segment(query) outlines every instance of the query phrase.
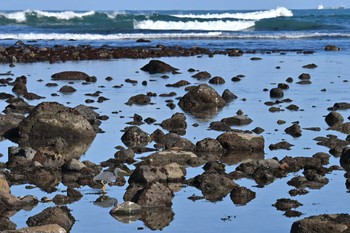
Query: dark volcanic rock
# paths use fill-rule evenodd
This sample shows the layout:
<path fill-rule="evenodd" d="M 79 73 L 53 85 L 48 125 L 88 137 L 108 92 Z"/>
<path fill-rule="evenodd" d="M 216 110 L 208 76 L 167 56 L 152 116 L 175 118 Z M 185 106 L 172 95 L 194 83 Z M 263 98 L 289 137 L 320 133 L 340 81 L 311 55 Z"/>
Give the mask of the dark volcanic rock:
<path fill-rule="evenodd" d="M 225 101 L 227 103 L 231 102 L 233 100 L 239 98 L 229 90 L 227 89 L 225 89 L 222 95 L 222 97 Z"/>
<path fill-rule="evenodd" d="M 62 87 L 59 89 L 59 92 L 64 93 L 72 93 L 76 91 L 76 89 L 75 88 L 71 86 L 66 85 Z"/>
<path fill-rule="evenodd" d="M 151 100 L 149 96 L 144 94 L 140 94 L 133 96 L 129 98 L 128 102 L 125 104 L 130 105 L 134 105 L 132 104 L 141 105 L 145 105 L 149 104 Z"/>
<path fill-rule="evenodd" d="M 11 230 L 15 230 L 16 228 L 16 224 L 11 221 L 10 220 L 8 217 L 0 217 L 0 230 L 1 232 Z"/>
<path fill-rule="evenodd" d="M 236 116 L 224 118 L 220 121 L 222 122 L 229 126 L 237 126 L 248 125 L 254 121 L 246 115 L 238 115 Z"/>
<path fill-rule="evenodd" d="M 53 74 L 51 77 L 54 80 L 81 80 L 88 81 L 90 78 L 91 77 L 87 74 L 83 72 L 77 71 L 63 71 L 65 72 L 61 72 Z"/>
<path fill-rule="evenodd" d="M 150 135 L 143 131 L 143 130 L 136 126 L 130 126 L 132 127 L 127 127 L 125 128 L 125 132 L 121 138 L 122 141 L 126 146 L 131 147 L 136 147 L 141 146 L 141 147 L 145 146 L 150 143 L 151 139 Z"/>
<path fill-rule="evenodd" d="M 225 81 L 222 77 L 216 76 L 212 78 L 209 80 L 210 85 L 211 84 L 224 84 L 225 82 Z"/>
<path fill-rule="evenodd" d="M 326 117 L 325 120 L 327 124 L 331 127 L 342 124 L 344 122 L 344 118 L 343 117 L 340 113 L 334 111 L 330 112 Z"/>
<path fill-rule="evenodd" d="M 299 125 L 297 124 L 293 124 L 293 125 L 285 129 L 285 132 L 290 135 L 294 137 L 300 137 L 302 135 L 302 131 Z"/>
<path fill-rule="evenodd" d="M 272 205 L 276 207 L 277 211 L 278 210 L 284 211 L 289 210 L 293 208 L 299 208 L 297 207 L 302 206 L 302 204 L 295 200 L 294 200 L 283 198 L 279 199 L 278 199 L 275 204 Z"/>
<path fill-rule="evenodd" d="M 283 98 L 284 96 L 284 92 L 282 88 L 276 87 L 278 88 L 272 88 L 270 91 L 270 97 L 273 98 Z"/>
<path fill-rule="evenodd" d="M 172 72 L 176 72 L 178 69 L 171 66 L 159 60 L 151 60 L 151 61 L 140 69 L 143 71 L 145 71 L 151 73 L 149 74 L 163 73 Z"/>
<path fill-rule="evenodd" d="M 194 75 L 192 75 L 192 77 L 197 79 L 198 80 L 208 79 L 211 78 L 211 74 L 205 71 L 201 71 Z"/>
<path fill-rule="evenodd" d="M 345 147 L 347 148 L 344 148 L 341 154 L 340 160 L 340 164 L 346 171 L 350 171 L 350 149 L 349 147 Z"/>
<path fill-rule="evenodd" d="M 66 154 L 75 157 L 84 153 L 94 138 L 96 134 L 90 123 L 77 111 L 71 108 L 67 107 L 55 102 L 43 102 L 35 107 L 25 119 L 21 121 L 18 127 L 18 132 L 20 144 L 24 146 L 29 146 L 35 149 L 42 147 L 54 145 L 59 145 L 56 143 L 62 141 L 65 146 L 55 146 L 59 153 Z"/>
<path fill-rule="evenodd" d="M 226 104 L 225 100 L 211 87 L 205 84 L 202 84 L 191 88 L 191 90 L 181 98 L 178 104 L 184 111 L 188 111 L 193 114 L 201 113 L 205 113 L 209 111 L 209 113 L 213 112 L 215 115 L 219 108 L 223 108 Z"/>
<path fill-rule="evenodd" d="M 286 141 L 282 141 L 280 142 L 279 142 L 275 144 L 271 144 L 269 147 L 270 150 L 276 150 L 281 149 L 290 150 L 291 145 L 292 146 L 294 146 Z"/>
<path fill-rule="evenodd" d="M 174 113 L 171 118 L 164 120 L 160 125 L 162 128 L 168 130 L 169 132 L 173 132 L 178 134 L 183 135 L 186 130 L 187 126 L 186 120 L 186 116 L 182 113 Z"/>
<path fill-rule="evenodd" d="M 326 51 L 340 51 L 342 50 L 338 47 L 334 45 L 326 45 L 324 49 Z"/>
<path fill-rule="evenodd" d="M 223 153 L 224 151 L 224 149 L 218 140 L 210 138 L 206 138 L 202 140 L 197 142 L 196 145 L 196 152 L 216 152 Z"/>
<path fill-rule="evenodd" d="M 344 233 L 349 231 L 350 225 L 350 215 L 346 214 L 325 214 L 323 215 L 313 216 L 299 220 L 293 223 L 290 233 L 329 233 L 331 232 L 334 233 Z"/>
<path fill-rule="evenodd" d="M 127 191 L 124 196 L 124 200 L 127 201 L 131 201 L 136 203 L 143 207 L 170 207 L 172 204 L 172 199 L 174 195 L 172 191 L 170 189 L 167 184 L 159 183 L 160 182 L 149 183 L 146 187 L 140 189 L 133 194 L 132 193 L 128 193 L 131 189 L 130 185 L 127 190 Z"/>
<path fill-rule="evenodd" d="M 70 229 L 71 229 L 75 221 L 74 217 L 71 215 L 70 210 L 65 206 L 61 206 L 63 207 L 50 207 L 45 209 L 45 210 L 38 214 L 27 219 L 27 225 L 31 227 L 36 226 L 41 226 L 49 224 L 57 224 L 64 228 L 68 233 Z"/>
<path fill-rule="evenodd" d="M 234 186 L 230 194 L 230 197 L 234 204 L 239 205 L 245 205 L 256 197 L 256 193 L 245 187 L 240 186 L 236 185 L 238 186 Z"/>
<path fill-rule="evenodd" d="M 208 170 L 210 171 L 206 171 L 202 174 L 197 176 L 193 179 L 192 185 L 201 190 L 203 195 L 207 200 L 214 201 L 219 201 L 223 199 L 227 194 L 231 192 L 231 191 L 235 185 L 232 180 L 228 178 L 225 174 L 220 174 L 214 171 Z"/>

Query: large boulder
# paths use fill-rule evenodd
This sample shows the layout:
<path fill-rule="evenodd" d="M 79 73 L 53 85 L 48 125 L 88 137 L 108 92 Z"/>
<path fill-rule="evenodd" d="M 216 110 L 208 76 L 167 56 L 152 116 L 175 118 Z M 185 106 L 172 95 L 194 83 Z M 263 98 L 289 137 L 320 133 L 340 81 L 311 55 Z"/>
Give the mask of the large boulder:
<path fill-rule="evenodd" d="M 54 147 L 57 152 L 72 157 L 77 157 L 84 153 L 87 149 L 96 135 L 95 131 L 87 119 L 82 116 L 78 111 L 55 102 L 43 102 L 35 107 L 25 119 L 21 121 L 18 127 L 19 143 L 23 146 L 29 146 L 35 149 L 43 147 Z"/>
<path fill-rule="evenodd" d="M 240 151 L 263 152 L 264 150 L 264 137 L 253 134 L 248 133 L 244 133 L 229 131 L 231 132 L 226 132 L 218 136 L 217 139 L 220 142 L 224 149 L 228 151 Z"/>
<path fill-rule="evenodd" d="M 14 233 L 65 233 L 67 232 L 65 229 L 60 226 L 56 224 L 49 224 L 47 225 L 39 226 L 22 228 L 17 230 L 11 231 L 9 232 Z"/>
<path fill-rule="evenodd" d="M 167 64 L 166 63 L 159 60 L 151 60 L 151 61 L 140 69 L 143 71 L 145 71 L 151 73 L 149 74 L 163 73 L 172 72 L 176 72 L 178 69 L 171 66 Z"/>
<path fill-rule="evenodd" d="M 350 224 L 350 215 L 346 214 L 323 214 L 325 215 L 321 215 L 308 217 L 304 219 L 299 220 L 293 223 L 291 229 L 290 233 L 326 233 L 330 232 L 334 233 L 349 232 Z"/>
<path fill-rule="evenodd" d="M 225 106 L 226 104 L 225 100 L 217 93 L 215 89 L 211 87 L 206 84 L 201 84 L 192 88 L 191 88 L 189 92 L 184 95 L 180 100 L 178 104 L 184 111 L 187 111 L 195 115 L 202 114 L 211 115 L 215 115 L 219 109 Z"/>

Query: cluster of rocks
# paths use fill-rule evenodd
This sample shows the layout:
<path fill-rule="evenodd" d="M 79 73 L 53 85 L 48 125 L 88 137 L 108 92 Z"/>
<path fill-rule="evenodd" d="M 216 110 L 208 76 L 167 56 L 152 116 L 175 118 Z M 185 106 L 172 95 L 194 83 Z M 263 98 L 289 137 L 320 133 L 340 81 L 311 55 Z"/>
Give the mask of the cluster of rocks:
<path fill-rule="evenodd" d="M 13 66 L 17 63 L 28 63 L 48 61 L 51 63 L 75 60 L 96 60 L 107 59 L 130 58 L 143 58 L 166 57 L 192 56 L 199 55 L 207 55 L 212 56 L 215 54 L 222 54 L 230 56 L 242 56 L 244 52 L 238 49 L 228 49 L 221 51 L 211 51 L 207 49 L 198 47 L 188 48 L 178 47 L 180 46 L 173 47 L 169 47 L 162 45 L 158 45 L 154 47 L 147 46 L 133 47 L 128 48 L 124 47 L 110 47 L 106 46 L 98 47 L 93 47 L 89 45 L 73 46 L 66 46 L 58 45 L 51 47 L 39 47 L 25 44 L 21 41 L 17 41 L 13 46 L 5 47 L 0 47 L 0 63 L 7 63 Z M 325 45 L 325 51 L 340 51 L 341 49 L 333 45 Z M 246 51 L 246 53 L 256 53 L 256 51 Z M 310 53 L 310 51 L 300 51 L 298 52 Z M 271 51 L 274 52 L 281 52 L 279 51 Z"/>
<path fill-rule="evenodd" d="M 46 203 L 47 199 L 38 200 L 33 196 L 17 197 L 11 194 L 10 186 L 16 184 L 28 184 L 38 187 L 47 192 L 54 192 L 58 184 L 63 183 L 67 188 L 67 195 L 57 194 L 51 201 L 58 206 L 48 208 L 27 220 L 27 224 L 32 232 L 43 231 L 47 228 L 52 231 L 70 231 L 75 220 L 65 205 L 79 200 L 83 195 L 76 189 L 82 186 L 100 188 L 104 186 L 96 178 L 104 168 L 106 173 L 112 174 L 113 180 L 102 180 L 112 185 L 120 185 L 129 184 L 123 197 L 124 202 L 111 209 L 110 214 L 119 221 L 128 222 L 140 219 L 152 230 L 160 230 L 170 224 L 174 217 L 172 208 L 173 194 L 188 185 L 195 187 L 201 191 L 203 196 L 189 196 L 189 200 L 205 199 L 214 202 L 219 201 L 229 195 L 235 205 L 245 205 L 256 197 L 256 193 L 248 188 L 236 184 L 235 180 L 244 178 L 253 179 L 260 188 L 279 178 L 283 178 L 292 173 L 300 173 L 288 181 L 288 185 L 293 186 L 289 193 L 291 196 L 308 194 L 306 189 L 319 189 L 328 183 L 327 174 L 341 167 L 335 166 L 328 167 L 330 155 L 326 153 L 317 153 L 310 157 L 291 157 L 264 159 L 265 138 L 256 134 L 264 130 L 257 128 L 251 131 L 234 130 L 230 126 L 248 125 L 253 121 L 240 110 L 236 116 L 227 117 L 218 122 L 212 122 L 209 129 L 223 131 L 217 138 L 205 138 L 195 143 L 183 137 L 187 129 L 186 114 L 178 112 L 158 124 L 166 133 L 159 129 L 149 134 L 140 128 L 142 117 L 135 114 L 130 126 L 125 128 L 121 139 L 127 148 L 120 146 L 114 157 L 98 165 L 89 161 L 79 161 L 80 157 L 89 147 L 98 132 L 102 132 L 99 128 L 101 116 L 83 104 L 72 109 L 56 102 L 44 102 L 32 107 L 21 98 L 3 92 L 0 99 L 6 99 L 9 104 L 4 111 L 5 115 L 0 115 L 0 132 L 6 138 L 19 144 L 9 148 L 7 164 L 0 163 L 0 168 L 7 168 L 0 171 L 0 230 L 14 230 L 17 226 L 8 218 L 15 212 L 25 208 L 34 208 L 40 201 Z M 183 111 L 199 117 L 216 115 L 221 109 L 237 97 L 227 89 L 219 95 L 214 88 L 206 84 L 187 87 L 188 92 L 179 99 L 178 105 Z M 309 224 L 322 224 L 312 229 L 347 229 L 347 215 L 313 217 L 293 223 L 292 232 L 311 232 Z M 326 138 L 316 138 L 320 145 L 328 146 L 333 152 L 341 155 L 340 161 L 343 169 L 350 170 L 350 151 L 347 147 L 349 141 L 330 136 Z M 331 130 L 348 133 L 348 124 L 337 110 L 350 108 L 346 103 L 336 103 L 325 119 Z M 277 199 L 274 206 L 290 217 L 301 216 L 301 212 L 293 210 L 303 204 L 287 198 Z M 27 92 L 26 77 L 22 76 L 13 81 L 2 80 L 2 84 L 13 85 L 13 92 L 27 99 L 33 98 L 34 94 Z M 178 69 L 158 60 L 153 60 L 141 69 L 150 73 L 177 73 Z M 81 72 L 62 72 L 53 75 L 52 80 L 80 80 L 84 82 L 96 82 L 96 78 Z M 10 51 L 22 51 L 28 49 L 32 61 L 23 52 L 23 57 L 10 59 L 22 62 L 33 62 L 42 59 L 34 54 L 44 51 L 54 54 L 54 51 L 40 50 L 33 52 L 26 46 L 17 46 L 0 51 L 11 55 Z M 150 95 L 139 94 L 130 98 L 127 104 L 145 105 L 151 102 Z M 204 172 L 190 179 L 186 179 L 186 168 L 203 166 Z M 296 122 L 284 131 L 294 137 L 301 137 L 301 127 Z M 270 145 L 270 149 L 289 149 L 292 145 L 284 141 Z M 193 55 L 206 52 L 200 49 L 186 50 L 178 48 L 177 52 Z M 241 162 L 233 172 L 227 173 L 224 165 Z M 210 79 L 211 75 L 205 71 L 192 76 L 197 79 Z M 271 97 L 282 98 L 284 93 L 279 88 L 270 92 Z M 156 151 L 136 162 L 135 153 Z M 169 56 L 184 56 L 184 54 L 172 54 L 170 48 L 160 47 L 159 51 L 167 52 Z M 115 205 L 116 200 L 103 195 L 95 204 L 108 200 Z M 92 51 L 101 52 L 90 47 L 83 47 L 91 52 L 88 59 L 97 59 Z M 135 170 L 129 170 L 125 163 L 135 165 Z M 151 56 L 165 56 L 154 51 Z M 78 53 L 87 51 L 78 50 L 76 59 L 82 59 Z M 350 187 L 350 177 L 346 173 L 347 183 Z M 103 48 L 110 53 L 118 53 L 108 48 Z M 122 171 L 126 173 L 120 176 L 114 171 Z M 55 61 L 62 59 L 56 52 Z M 212 83 L 222 83 L 218 77 Z M 128 182 L 124 179 L 124 175 L 129 176 Z M 154 142 L 153 148 L 147 147 Z M 308 80 L 307 76 L 299 79 Z"/>

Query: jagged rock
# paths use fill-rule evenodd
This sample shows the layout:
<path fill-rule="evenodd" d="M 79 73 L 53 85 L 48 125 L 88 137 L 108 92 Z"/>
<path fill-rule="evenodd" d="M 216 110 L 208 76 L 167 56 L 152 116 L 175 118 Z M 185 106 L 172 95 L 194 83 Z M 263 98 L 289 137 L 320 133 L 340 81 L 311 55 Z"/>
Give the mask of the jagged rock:
<path fill-rule="evenodd" d="M 141 147 L 145 146 L 150 143 L 151 139 L 150 135 L 143 131 L 143 130 L 136 126 L 130 126 L 132 127 L 127 127 L 125 128 L 125 132 L 122 136 L 121 139 L 124 144 L 129 147 Z"/>
<path fill-rule="evenodd" d="M 285 132 L 290 135 L 294 137 L 300 137 L 302 135 L 302 131 L 300 126 L 297 124 L 293 124 L 293 125 L 285 129 Z"/>
<path fill-rule="evenodd" d="M 72 227 L 75 221 L 74 217 L 71 215 L 70 210 L 65 206 L 61 206 L 63 207 L 51 207 L 47 208 L 38 214 L 34 216 L 28 218 L 27 222 L 27 225 L 31 227 L 40 226 L 51 224 L 56 224 L 60 226 L 66 230 L 68 233 Z"/>
<path fill-rule="evenodd" d="M 225 89 L 222 95 L 222 97 L 225 101 L 227 103 L 231 102 L 233 100 L 239 98 L 229 90 L 227 89 Z"/>

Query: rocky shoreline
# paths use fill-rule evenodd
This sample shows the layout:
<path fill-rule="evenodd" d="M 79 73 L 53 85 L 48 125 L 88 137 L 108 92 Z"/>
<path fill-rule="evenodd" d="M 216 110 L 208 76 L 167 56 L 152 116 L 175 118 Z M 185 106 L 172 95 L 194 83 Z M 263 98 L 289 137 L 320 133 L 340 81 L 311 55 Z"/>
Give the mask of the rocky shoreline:
<path fill-rule="evenodd" d="M 136 113 L 130 125 L 124 128 L 121 140 L 126 147 L 120 145 L 113 157 L 98 164 L 88 161 L 80 161 L 80 156 L 85 153 L 96 136 L 104 131 L 100 129 L 101 122 L 108 120 L 108 116 L 99 114 L 91 108 L 83 104 L 72 108 L 56 102 L 43 101 L 35 107 L 29 104 L 29 100 L 40 100 L 44 97 L 28 91 L 26 75 L 13 79 L 10 73 L 4 73 L 0 81 L 1 85 L 12 87 L 12 93 L 0 93 L 1 99 L 9 103 L 0 116 L 0 131 L 3 137 L 18 144 L 8 149 L 8 161 L 0 164 L 0 231 L 13 232 L 70 232 L 75 221 L 74 217 L 66 206 L 81 199 L 84 195 L 78 191 L 80 187 L 87 186 L 93 189 L 102 189 L 105 184 L 120 186 L 127 185 L 123 203 L 111 209 L 110 214 L 119 221 L 124 222 L 140 219 L 151 230 L 160 230 L 169 225 L 175 216 L 171 208 L 174 195 L 181 187 L 192 186 L 202 191 L 202 196 L 188 196 L 189 200 L 205 199 L 212 202 L 217 202 L 229 195 L 235 205 L 245 205 L 254 199 L 258 194 L 246 187 L 237 184 L 234 180 L 245 179 L 254 180 L 259 187 L 263 187 L 291 174 L 303 172 L 287 182 L 292 188 L 289 196 L 306 195 L 309 189 L 320 189 L 329 183 L 327 175 L 336 170 L 349 170 L 349 140 L 342 140 L 334 136 L 316 138 L 319 144 L 329 147 L 330 153 L 317 153 L 309 156 L 302 156 L 264 159 L 264 154 L 267 147 L 271 150 L 290 149 L 293 145 L 285 141 L 265 146 L 265 139 L 260 134 L 264 131 L 261 127 L 250 130 L 233 129 L 237 126 L 249 125 L 252 121 L 241 109 L 235 115 L 210 123 L 210 129 L 221 133 L 217 138 L 207 138 L 197 141 L 190 141 L 184 137 L 188 128 L 186 114 L 200 118 L 204 115 L 214 116 L 238 97 L 227 88 L 222 93 L 218 93 L 213 86 L 225 82 L 221 77 L 213 77 L 207 72 L 198 72 L 191 77 L 197 80 L 208 80 L 208 84 L 202 84 L 190 86 L 187 80 L 170 84 L 170 87 L 186 87 L 187 94 L 177 99 L 178 103 L 169 102 L 169 108 L 178 106 L 183 112 L 177 112 L 159 124 L 160 128 L 152 132 L 145 132 L 140 126 L 144 124 L 152 124 L 157 119 L 144 118 Z M 201 48 L 168 48 L 160 45 L 155 48 L 93 48 L 89 46 L 43 48 L 28 46 L 22 43 L 6 48 L 0 47 L 0 62 L 14 66 L 18 63 L 48 62 L 52 63 L 70 61 L 127 58 L 141 58 L 224 55 L 229 56 L 241 56 L 246 52 L 236 49 L 221 51 L 211 51 Z M 349 225 L 349 215 L 324 215 L 297 221 L 291 227 L 291 232 L 318 232 L 332 229 L 336 232 L 347 232 Z M 58 194 L 51 200 L 45 199 L 38 200 L 35 196 L 30 195 L 18 197 L 11 194 L 11 186 L 21 184 L 37 187 L 49 193 L 54 192 L 61 183 L 67 187 L 66 195 Z M 10 221 L 10 217 L 22 209 L 34 208 L 39 202 L 45 203 L 49 201 L 54 203 L 57 207 L 50 207 L 27 220 L 28 229 L 16 230 L 16 224 Z M 350 104 L 343 102 L 334 103 L 325 119 L 331 130 L 349 134 L 349 124 L 337 110 L 349 108 Z M 63 81 L 79 81 L 87 84 L 96 82 L 96 78 L 80 71 L 66 71 L 53 74 L 51 78 L 52 83 Z M 177 75 L 178 69 L 162 61 L 154 59 L 139 69 L 150 74 Z M 272 205 L 288 217 L 299 217 L 303 214 L 296 209 L 303 204 L 289 198 L 280 198 Z M 284 92 L 293 79 L 270 89 L 270 97 L 276 101 L 267 103 L 270 112 L 278 111 L 277 104 L 291 102 L 284 98 Z M 147 106 L 151 104 L 151 98 L 160 93 L 149 93 L 130 96 L 127 105 Z M 317 128 L 303 129 L 297 122 L 285 128 L 285 133 L 296 138 L 302 136 L 304 130 L 317 130 Z M 233 172 L 227 172 L 225 160 L 230 159 L 240 161 L 239 157 L 250 158 L 252 160 L 240 163 Z M 193 167 L 203 167 L 203 173 L 186 180 L 187 170 Z M 305 73 L 299 76 L 300 85 L 310 84 L 310 77 Z M 328 163 L 332 155 L 339 156 L 342 167 Z M 135 154 L 148 154 L 140 160 L 136 159 Z M 299 110 L 297 105 L 288 105 L 291 111 Z M 64 88 L 60 92 L 75 92 L 70 88 Z M 241 77 L 233 77 L 232 82 L 239 81 Z M 310 51 L 297 51 L 309 55 Z M 102 197 L 108 199 L 103 190 Z M 330 46 L 324 49 L 331 52 Z M 98 98 L 102 102 L 108 99 Z M 340 50 L 334 46 L 334 51 Z M 130 164 L 136 168 L 130 169 Z"/>

